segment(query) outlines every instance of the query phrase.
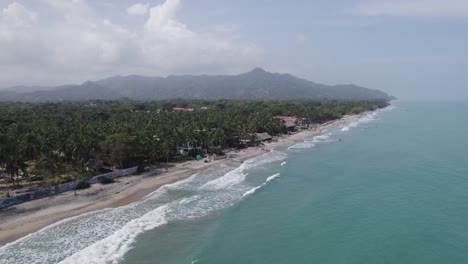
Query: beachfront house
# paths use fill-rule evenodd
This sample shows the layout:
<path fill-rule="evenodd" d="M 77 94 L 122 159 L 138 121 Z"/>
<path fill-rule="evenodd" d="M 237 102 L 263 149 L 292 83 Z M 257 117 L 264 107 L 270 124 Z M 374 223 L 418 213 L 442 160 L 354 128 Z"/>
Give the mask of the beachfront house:
<path fill-rule="evenodd" d="M 256 142 L 254 138 L 253 137 L 249 137 L 249 138 L 242 139 L 238 139 L 238 142 L 237 142 L 233 145 L 238 148 L 244 148 L 248 147 L 255 146 L 255 142 Z"/>
<path fill-rule="evenodd" d="M 261 142 L 267 142 L 272 140 L 272 136 L 269 134 L 265 132 L 266 133 L 256 133 L 255 135 L 257 144 Z"/>
<path fill-rule="evenodd" d="M 296 130 L 305 130 L 309 129 L 310 125 L 307 119 L 305 118 L 301 118 L 297 120 Z"/>
<path fill-rule="evenodd" d="M 185 144 L 178 145 L 176 148 L 179 155 L 188 156 L 199 154 L 203 152 L 203 148 L 200 146 L 196 146 L 189 143 L 185 143 Z"/>
<path fill-rule="evenodd" d="M 271 141 L 272 140 L 272 136 L 267 133 L 254 133 L 256 134 L 249 135 L 249 137 L 242 139 L 240 139 L 238 144 L 237 147 L 240 148 L 244 148 L 249 147 L 258 146 L 263 142 Z"/>
<path fill-rule="evenodd" d="M 280 120 L 285 127 L 291 132 L 296 131 L 297 121 L 300 120 L 296 117 L 290 116 L 275 116 L 275 118 Z"/>

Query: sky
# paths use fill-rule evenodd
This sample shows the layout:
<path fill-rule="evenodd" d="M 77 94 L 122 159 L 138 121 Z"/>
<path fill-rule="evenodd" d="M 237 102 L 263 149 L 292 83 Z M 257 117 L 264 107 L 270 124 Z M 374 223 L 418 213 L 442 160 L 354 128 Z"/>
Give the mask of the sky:
<path fill-rule="evenodd" d="M 236 74 L 248 71 L 258 66 L 272 72 L 289 73 L 318 83 L 329 84 L 354 84 L 384 91 L 403 99 L 450 100 L 468 100 L 468 0 L 259 0 L 146 0 L 0 0 L 0 87 L 4 88 L 19 85 L 49 85 L 76 84 L 91 80 L 96 80 L 115 75 L 132 75 L 162 76 L 184 74 Z"/>

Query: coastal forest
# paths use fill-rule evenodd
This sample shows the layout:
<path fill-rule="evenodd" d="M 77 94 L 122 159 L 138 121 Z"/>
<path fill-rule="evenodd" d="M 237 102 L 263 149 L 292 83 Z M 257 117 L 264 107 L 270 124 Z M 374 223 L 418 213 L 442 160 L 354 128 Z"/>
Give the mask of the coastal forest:
<path fill-rule="evenodd" d="M 177 151 L 177 146 L 199 146 L 211 153 L 218 153 L 227 148 L 239 147 L 239 141 L 250 138 L 255 133 L 268 133 L 274 136 L 288 133 L 287 128 L 274 116 L 293 116 L 298 117 L 309 125 L 320 124 L 349 115 L 384 107 L 388 105 L 387 101 L 253 101 L 219 100 L 215 101 L 192 100 L 146 101 L 102 101 L 47 103 L 0 103 L 0 172 L 4 177 L 4 182 L 11 186 L 20 186 L 20 181 L 49 185 L 98 175 L 99 171 L 89 170 L 91 160 L 95 166 L 97 162 L 109 170 L 125 168 L 132 166 L 145 166 L 173 162 L 182 158 Z"/>

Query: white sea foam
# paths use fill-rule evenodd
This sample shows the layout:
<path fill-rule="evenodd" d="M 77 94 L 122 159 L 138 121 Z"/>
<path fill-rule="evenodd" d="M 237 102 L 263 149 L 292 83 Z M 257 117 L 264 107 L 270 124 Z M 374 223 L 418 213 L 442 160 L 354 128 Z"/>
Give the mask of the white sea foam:
<path fill-rule="evenodd" d="M 304 141 L 305 142 L 298 143 L 293 145 L 287 148 L 290 149 L 302 149 L 311 148 L 316 146 L 315 144 L 310 142 Z"/>
<path fill-rule="evenodd" d="M 213 190 L 225 188 L 232 186 L 240 182 L 244 181 L 244 180 L 247 175 L 244 171 L 249 167 L 248 164 L 244 163 L 241 166 L 236 169 L 229 172 L 222 177 L 213 180 L 208 182 L 200 188 L 206 190 Z"/>
<path fill-rule="evenodd" d="M 139 234 L 174 220 L 187 219 L 203 216 L 215 210 L 225 208 L 239 201 L 247 191 L 253 189 L 248 181 L 244 181 L 249 169 L 275 162 L 287 159 L 286 153 L 273 151 L 246 161 L 238 168 L 225 166 L 198 174 L 193 175 L 185 180 L 163 186 L 140 201 L 129 205 L 113 209 L 107 209 L 67 219 L 46 228 L 8 245 L 0 248 L 0 264 L 23 263 L 118 263 L 128 251 Z M 278 176 L 274 175 L 268 178 L 267 182 Z"/>
<path fill-rule="evenodd" d="M 248 160 L 244 162 L 241 166 L 234 170 L 229 172 L 222 177 L 213 180 L 205 184 L 201 189 L 208 190 L 213 190 L 227 188 L 231 186 L 235 185 L 244 180 L 247 175 L 246 170 L 273 162 L 285 160 L 287 156 L 284 152 L 272 151 L 262 155 Z"/>
<path fill-rule="evenodd" d="M 315 136 L 313 137 L 313 141 L 324 141 L 329 139 L 331 135 L 331 133 L 327 133 L 327 134 Z"/>
<path fill-rule="evenodd" d="M 0 263 L 57 263 L 65 258 L 73 255 L 119 231 L 126 232 L 133 232 L 130 222 L 135 221 L 154 209 L 158 208 L 166 203 L 166 195 L 170 192 L 186 185 L 196 185 L 198 179 L 196 174 L 186 179 L 172 184 L 165 185 L 145 198 L 140 202 L 113 209 L 108 209 L 87 213 L 60 221 L 1 248 L 0 249 Z M 118 249 L 128 249 L 118 241 L 114 241 L 120 245 Z M 165 222 L 159 219 L 153 223 L 159 225 Z M 162 198 L 159 202 L 154 202 L 158 198 Z M 123 233 L 119 233 L 124 240 Z M 92 263 L 91 260 L 83 263 Z M 116 252 L 116 256 L 120 254 Z"/>
<path fill-rule="evenodd" d="M 371 113 L 362 117 L 358 120 L 358 124 L 367 123 L 371 122 L 375 120 L 376 120 L 376 118 L 377 112 L 372 112 L 374 113 Z"/>
<path fill-rule="evenodd" d="M 303 149 L 312 148 L 316 146 L 318 144 L 320 144 L 333 142 L 337 141 L 331 138 L 332 134 L 333 133 L 325 133 L 327 134 L 318 135 L 313 137 L 309 139 L 307 139 L 300 143 L 297 143 L 287 148 L 291 150 L 298 149 Z"/>
<path fill-rule="evenodd" d="M 255 191 L 259 189 L 265 185 L 263 183 L 262 185 L 255 187 L 249 190 L 243 194 L 243 198 L 244 197 L 248 195 L 252 195 L 251 194 L 255 193 Z"/>
<path fill-rule="evenodd" d="M 243 194 L 243 197 L 253 194 L 259 189 L 265 186 L 267 183 L 280 176 L 280 173 L 277 173 L 267 178 L 265 182 L 260 185 L 253 188 L 247 191 Z"/>
<path fill-rule="evenodd" d="M 166 216 L 166 212 L 168 209 L 168 205 L 164 205 L 146 214 L 142 217 L 131 221 L 122 228 L 106 238 L 76 253 L 60 262 L 60 264 L 64 264 L 85 263 L 89 264 L 112 263 L 118 263 L 124 255 L 131 247 L 131 245 L 136 237 L 142 232 L 153 229 L 159 226 L 167 223 Z"/>
<path fill-rule="evenodd" d="M 310 142 L 315 144 L 326 143 L 334 142 L 335 141 L 331 138 L 332 134 L 333 133 L 328 133 L 324 134 L 315 136 L 311 139 L 308 139 L 304 141 L 306 142 Z"/>
<path fill-rule="evenodd" d="M 396 106 L 391 104 L 391 105 L 388 106 L 382 109 L 379 109 L 380 112 L 390 111 L 395 109 L 397 108 Z"/>
<path fill-rule="evenodd" d="M 349 123 L 348 126 L 352 128 L 354 128 L 358 126 L 360 124 L 359 119 L 354 122 Z"/>
<path fill-rule="evenodd" d="M 199 199 L 200 199 L 201 196 L 200 195 L 196 195 L 194 196 L 185 198 L 180 201 L 179 200 L 179 204 L 183 204 L 182 205 L 190 203 L 195 201 Z"/>
<path fill-rule="evenodd" d="M 373 111 L 375 112 L 372 112 L 356 118 L 351 121 L 340 128 L 342 132 L 350 131 L 352 129 L 350 128 L 355 128 L 362 124 L 369 123 L 375 121 L 378 114 L 378 111 Z"/>
<path fill-rule="evenodd" d="M 392 104 L 390 104 L 390 105 L 384 108 L 379 109 L 374 112 L 378 112 L 376 113 L 391 111 L 397 109 L 397 106 Z"/>
<path fill-rule="evenodd" d="M 281 165 L 282 167 L 286 165 L 287 163 L 287 161 L 285 161 L 281 163 Z"/>
<path fill-rule="evenodd" d="M 280 173 L 276 173 L 278 174 L 275 174 L 271 176 L 266 179 L 266 182 L 269 182 L 274 179 L 279 177 L 280 175 Z"/>

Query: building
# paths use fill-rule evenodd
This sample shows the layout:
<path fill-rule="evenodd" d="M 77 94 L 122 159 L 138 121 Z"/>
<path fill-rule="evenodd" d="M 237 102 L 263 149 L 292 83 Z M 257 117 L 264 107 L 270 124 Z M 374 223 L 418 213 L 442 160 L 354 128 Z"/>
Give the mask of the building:
<path fill-rule="evenodd" d="M 297 117 L 285 116 L 275 116 L 275 118 L 280 120 L 286 128 L 290 131 L 294 131 L 296 130 L 297 122 L 299 119 Z"/>
<path fill-rule="evenodd" d="M 188 112 L 192 112 L 195 110 L 192 108 L 187 108 L 175 107 L 171 109 L 174 111 L 183 111 Z"/>
<path fill-rule="evenodd" d="M 184 156 L 188 156 L 198 154 L 203 152 L 203 148 L 200 146 L 193 146 L 189 143 L 181 145 L 180 145 L 176 147 L 177 151 L 177 153 Z"/>
<path fill-rule="evenodd" d="M 257 143 L 258 142 L 270 141 L 272 140 L 272 136 L 265 132 L 266 133 L 256 133 L 255 135 Z"/>

